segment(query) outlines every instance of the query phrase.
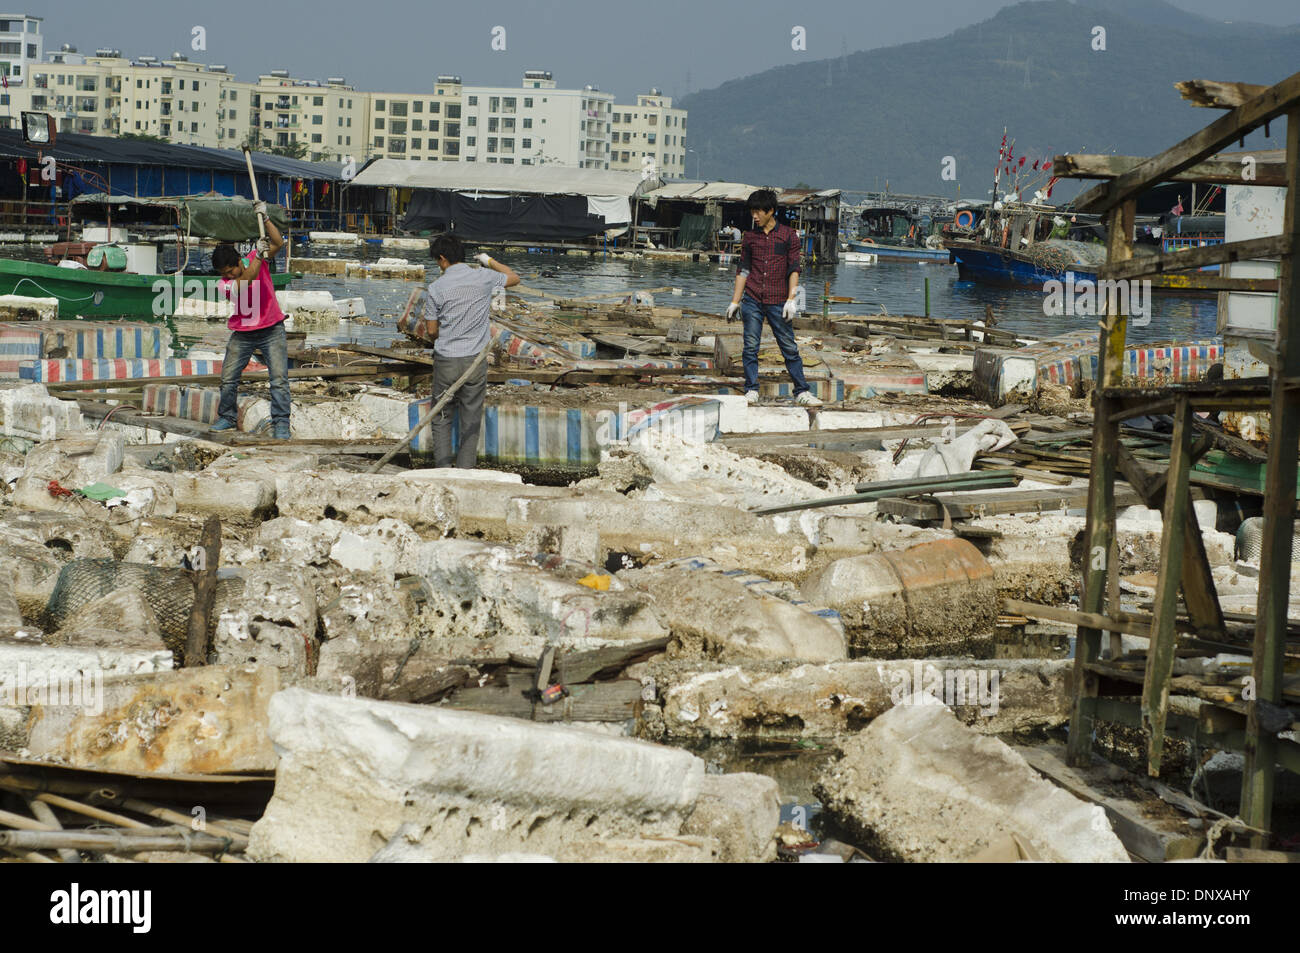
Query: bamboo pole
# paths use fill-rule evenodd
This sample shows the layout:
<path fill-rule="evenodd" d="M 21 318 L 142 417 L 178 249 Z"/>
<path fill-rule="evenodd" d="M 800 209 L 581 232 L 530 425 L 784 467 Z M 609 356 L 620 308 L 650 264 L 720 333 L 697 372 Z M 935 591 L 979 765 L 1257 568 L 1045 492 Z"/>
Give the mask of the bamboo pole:
<path fill-rule="evenodd" d="M 28 798 L 27 802 L 29 809 L 37 820 L 51 826 L 56 830 L 63 830 L 62 826 L 55 814 L 48 804 L 36 798 Z M 78 852 L 69 848 L 58 849 L 59 858 L 66 863 L 81 863 L 81 858 Z"/>
<path fill-rule="evenodd" d="M 368 472 L 376 473 L 390 460 L 409 445 L 420 431 L 447 405 L 455 394 L 486 360 L 490 349 L 485 349 L 455 382 L 447 389 L 430 410 L 410 431 L 405 437 L 374 464 Z"/>
<path fill-rule="evenodd" d="M 185 831 L 163 831 L 151 828 L 149 834 L 124 831 L 0 831 L 0 849 L 34 850 L 66 848 L 99 852 L 138 853 L 148 851 L 178 851 L 204 853 L 215 853 L 229 851 L 232 845 L 228 839 L 205 834 Z"/>

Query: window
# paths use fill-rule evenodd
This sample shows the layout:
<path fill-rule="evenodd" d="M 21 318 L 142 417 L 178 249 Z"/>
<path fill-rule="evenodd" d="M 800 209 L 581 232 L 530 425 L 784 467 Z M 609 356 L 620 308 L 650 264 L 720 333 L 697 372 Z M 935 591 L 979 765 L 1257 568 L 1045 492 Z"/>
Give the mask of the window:
<path fill-rule="evenodd" d="M 417 100 L 413 102 L 412 107 L 413 112 L 418 113 L 422 113 L 424 104 L 423 101 Z"/>
<path fill-rule="evenodd" d="M 378 149 L 382 149 L 384 145 L 384 137 L 380 136 L 374 138 L 374 146 Z"/>
<path fill-rule="evenodd" d="M 228 94 L 228 99 L 232 102 L 237 100 L 238 94 L 238 90 L 230 90 Z"/>
<path fill-rule="evenodd" d="M 314 96 L 313 99 L 313 106 L 318 107 L 322 107 L 324 104 L 324 96 Z"/>
<path fill-rule="evenodd" d="M 312 125 L 323 125 L 323 116 L 319 114 L 312 115 Z"/>
<path fill-rule="evenodd" d="M 488 122 L 488 132 L 498 132 L 499 120 L 495 117 L 489 117 Z"/>
<path fill-rule="evenodd" d="M 198 122 L 191 122 L 191 133 L 198 133 Z"/>
<path fill-rule="evenodd" d="M 505 157 L 500 160 L 502 164 L 514 164 L 514 159 L 509 157 Z"/>
<path fill-rule="evenodd" d="M 489 163 L 493 163 L 494 165 L 498 161 L 496 157 L 489 157 L 485 160 Z"/>
<path fill-rule="evenodd" d="M 407 122 L 404 120 L 390 120 L 388 130 L 390 134 L 397 135 L 405 135 L 407 131 Z"/>
<path fill-rule="evenodd" d="M 530 97 L 525 97 L 523 103 L 525 108 L 533 108 L 533 99 Z"/>
<path fill-rule="evenodd" d="M 427 144 L 427 148 L 432 151 L 437 151 L 439 143 L 437 139 L 429 139 Z"/>
<path fill-rule="evenodd" d="M 612 119 L 613 123 L 618 124 L 620 120 L 619 114 L 615 113 Z"/>
<path fill-rule="evenodd" d="M 347 135 L 346 140 L 346 145 L 350 146 L 351 142 L 351 137 Z"/>
<path fill-rule="evenodd" d="M 37 56 L 36 49 L 36 44 L 27 44 L 27 58 L 35 60 Z"/>
<path fill-rule="evenodd" d="M 440 113 L 441 108 L 441 104 L 437 102 L 430 102 L 429 107 L 429 112 L 435 114 Z M 457 111 L 456 115 L 459 116 L 459 105 L 456 106 Z"/>
<path fill-rule="evenodd" d="M 497 151 L 498 141 L 497 137 L 489 137 L 487 140 L 486 152 L 492 153 Z"/>
<path fill-rule="evenodd" d="M 627 151 L 623 151 L 621 154 L 621 161 L 626 162 L 630 161 L 630 153 Z"/>
<path fill-rule="evenodd" d="M 469 95 L 468 98 L 468 106 L 478 106 L 478 97 L 475 95 Z"/>
<path fill-rule="evenodd" d="M 337 143 L 338 145 L 342 145 L 342 136 L 338 136 L 337 139 Z"/>
<path fill-rule="evenodd" d="M 403 101 L 394 101 L 391 105 L 389 112 L 391 116 L 400 117 L 406 117 L 408 113 L 407 107 L 407 103 Z"/>
<path fill-rule="evenodd" d="M 418 150 L 422 148 L 422 138 L 413 138 L 411 141 L 411 146 L 412 150 Z"/>
<path fill-rule="evenodd" d="M 532 129 L 532 118 L 524 118 L 522 122 L 522 129 Z"/>
<path fill-rule="evenodd" d="M 374 130 L 383 130 L 385 121 L 382 117 L 379 117 L 374 120 Z"/>
<path fill-rule="evenodd" d="M 657 125 L 657 115 L 651 114 L 647 116 L 648 125 L 653 126 Z"/>
<path fill-rule="evenodd" d="M 512 138 L 503 138 L 501 141 L 501 151 L 504 153 L 513 153 L 515 146 L 515 140 Z"/>
<path fill-rule="evenodd" d="M 406 140 L 403 138 L 390 138 L 389 143 L 389 153 L 406 153 Z"/>
<path fill-rule="evenodd" d="M 375 105 L 376 111 L 384 111 L 386 104 L 385 100 L 381 99 L 375 101 Z"/>
<path fill-rule="evenodd" d="M 353 102 L 350 98 L 347 101 L 347 107 L 349 110 L 353 108 Z"/>
<path fill-rule="evenodd" d="M 625 131 L 622 135 L 622 142 L 626 143 L 631 141 L 631 134 Z"/>
<path fill-rule="evenodd" d="M 467 147 L 474 147 L 476 144 L 476 136 L 466 136 L 466 143 Z"/>
<path fill-rule="evenodd" d="M 521 165 L 529 165 L 533 164 L 532 159 L 528 158 L 521 158 Z"/>
<path fill-rule="evenodd" d="M 459 143 L 454 141 L 448 141 L 443 143 L 443 154 L 447 156 L 459 156 Z"/>
<path fill-rule="evenodd" d="M 500 112 L 500 97 L 493 96 L 489 98 L 489 112 Z"/>
<path fill-rule="evenodd" d="M 477 116 L 471 115 L 467 117 L 466 124 L 470 127 L 476 127 L 477 123 L 476 124 Z M 436 121 L 431 127 L 431 128 L 436 127 Z"/>
<path fill-rule="evenodd" d="M 346 122 L 346 126 L 350 128 L 352 125 L 352 118 L 348 117 Z"/>
<path fill-rule="evenodd" d="M 448 138 L 459 138 L 460 134 L 460 127 L 459 123 L 448 123 L 444 130 L 444 135 Z"/>
<path fill-rule="evenodd" d="M 632 115 L 629 113 L 623 113 L 623 123 L 631 123 L 632 119 Z"/>
<path fill-rule="evenodd" d="M 502 130 L 508 132 L 515 132 L 515 120 L 512 118 L 503 119 L 503 123 Z"/>
<path fill-rule="evenodd" d="M 197 101 L 192 101 L 191 106 L 191 111 L 196 113 L 199 109 L 199 105 Z"/>
<path fill-rule="evenodd" d="M 343 125 L 343 116 L 342 118 L 341 116 L 337 118 L 337 124 L 340 129 Z"/>
<path fill-rule="evenodd" d="M 438 132 L 440 124 L 438 120 L 430 120 L 428 124 L 428 130 L 432 132 Z M 471 120 L 470 125 L 474 124 Z M 473 120 L 474 116 L 469 118 Z"/>
<path fill-rule="evenodd" d="M 411 123 L 411 127 L 412 131 L 423 131 L 423 119 L 413 119 Z"/>
<path fill-rule="evenodd" d="M 532 140 L 526 138 L 521 141 L 521 147 L 525 149 L 530 149 L 532 146 Z"/>
<path fill-rule="evenodd" d="M 22 44 L 15 42 L 5 42 L 0 44 L 0 55 L 22 56 Z"/>
<path fill-rule="evenodd" d="M 505 97 L 502 102 L 503 112 L 511 113 L 516 110 L 517 101 L 516 97 Z"/>

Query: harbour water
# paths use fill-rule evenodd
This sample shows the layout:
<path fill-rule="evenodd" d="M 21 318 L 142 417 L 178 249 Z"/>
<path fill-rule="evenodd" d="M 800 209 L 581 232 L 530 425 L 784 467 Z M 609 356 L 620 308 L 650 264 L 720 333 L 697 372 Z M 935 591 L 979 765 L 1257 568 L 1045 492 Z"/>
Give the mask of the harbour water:
<path fill-rule="evenodd" d="M 842 264 L 809 268 L 805 277 L 808 311 L 821 311 L 824 283 L 830 281 L 831 296 L 855 298 L 852 304 L 832 303 L 831 314 L 865 314 L 886 310 L 894 314 L 924 314 L 924 280 L 929 277 L 931 313 L 935 317 L 972 320 L 985 318 L 985 305 L 991 305 L 1000 327 L 1039 337 L 1077 329 L 1096 318 L 1044 314 L 1045 296 L 1031 291 L 997 288 L 958 282 L 955 265 L 882 262 L 874 265 Z M 678 288 L 683 294 L 659 293 L 656 303 L 722 314 L 731 297 L 735 264 L 516 253 L 499 256 L 522 276 L 525 285 L 549 293 L 573 297 L 632 289 Z M 296 288 L 329 290 L 336 297 L 365 296 L 372 325 L 343 327 L 341 338 L 368 344 L 387 340 L 413 286 L 411 282 L 305 276 Z M 1156 295 L 1152 300 L 1150 323 L 1140 327 L 1130 322 L 1129 341 L 1146 343 L 1196 340 L 1214 336 L 1217 313 L 1216 299 Z M 379 257 L 379 253 L 357 255 L 349 248 L 348 257 Z M 430 280 L 436 276 L 436 265 L 429 261 Z M 320 257 L 320 246 L 310 253 Z"/>

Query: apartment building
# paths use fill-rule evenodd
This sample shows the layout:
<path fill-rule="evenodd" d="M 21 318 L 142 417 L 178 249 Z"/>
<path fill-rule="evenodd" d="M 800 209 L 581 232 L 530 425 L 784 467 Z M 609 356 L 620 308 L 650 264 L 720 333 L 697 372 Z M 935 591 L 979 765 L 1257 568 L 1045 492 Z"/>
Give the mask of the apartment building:
<path fill-rule="evenodd" d="M 658 89 L 652 88 L 649 93 L 637 95 L 635 106 L 615 106 L 612 113 L 611 158 L 609 168 L 622 171 L 641 171 L 645 157 L 653 159 L 657 170 L 663 179 L 681 179 L 686 175 L 686 110 L 672 108 L 672 98 L 663 95 Z"/>
<path fill-rule="evenodd" d="M 0 72 L 7 80 L 10 91 L 26 85 L 32 68 L 44 59 L 43 37 L 40 31 L 43 18 L 22 14 L 0 14 Z"/>
<path fill-rule="evenodd" d="M 314 161 L 356 159 L 359 163 L 367 153 L 368 93 L 358 92 L 341 77 L 330 77 L 323 82 L 290 77 L 288 70 L 278 69 L 262 76 L 248 90 L 250 132 L 256 130 L 250 142 L 263 151 L 300 145 L 305 147 L 304 158 Z"/>
<path fill-rule="evenodd" d="M 558 164 L 572 167 L 596 169 L 610 169 L 610 130 L 614 96 L 589 85 L 581 89 L 559 89 L 550 71 L 527 70 L 520 87 L 463 87 L 464 119 L 462 151 L 465 161 L 510 164 Z"/>
<path fill-rule="evenodd" d="M 463 115 L 462 84 L 460 76 L 446 74 L 437 76 L 431 93 L 369 93 L 368 155 L 390 158 L 420 161 L 460 161 Z"/>

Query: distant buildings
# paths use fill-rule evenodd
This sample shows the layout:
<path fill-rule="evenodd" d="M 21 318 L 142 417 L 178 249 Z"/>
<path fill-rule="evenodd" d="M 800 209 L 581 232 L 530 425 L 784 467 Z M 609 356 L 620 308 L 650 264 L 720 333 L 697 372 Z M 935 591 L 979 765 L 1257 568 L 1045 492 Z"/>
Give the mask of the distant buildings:
<path fill-rule="evenodd" d="M 41 17 L 0 13 L 0 70 L 9 86 L 0 92 L 0 128 L 16 127 L 23 109 L 55 114 L 61 131 L 112 136 L 133 135 L 157 137 L 172 143 L 236 149 L 247 143 L 257 150 L 287 152 L 312 161 L 354 159 L 359 167 L 368 157 L 529 165 L 553 164 L 584 169 L 639 171 L 650 161 L 663 179 L 682 178 L 686 171 L 686 113 L 656 90 L 638 96 L 636 106 L 616 105 L 613 95 L 592 87 L 560 89 L 549 71 L 527 70 L 519 87 L 464 86 L 459 76 L 439 75 L 428 92 L 372 92 L 356 90 L 341 76 L 319 81 L 291 77 L 288 70 L 273 69 L 253 83 L 236 80 L 223 65 L 202 65 L 177 52 L 164 61 L 151 56 L 124 57 L 119 50 L 100 48 L 88 56 L 65 44 L 58 52 L 44 53 Z"/>

